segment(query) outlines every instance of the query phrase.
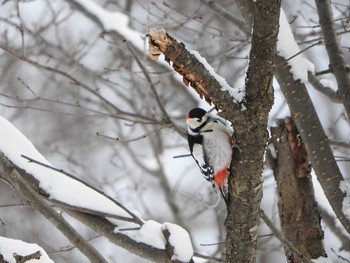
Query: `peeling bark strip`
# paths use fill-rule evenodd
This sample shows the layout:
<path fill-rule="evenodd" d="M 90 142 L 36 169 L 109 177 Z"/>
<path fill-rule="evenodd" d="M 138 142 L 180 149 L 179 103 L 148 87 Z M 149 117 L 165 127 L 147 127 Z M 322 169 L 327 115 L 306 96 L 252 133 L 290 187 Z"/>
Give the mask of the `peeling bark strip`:
<path fill-rule="evenodd" d="M 291 150 L 291 154 L 293 159 L 294 172 L 298 178 L 307 177 L 311 171 L 311 166 L 308 161 L 307 156 L 307 154 L 306 150 L 296 126 L 295 125 L 291 117 L 286 117 L 284 121 L 284 125 L 283 123 L 278 123 L 281 127 L 285 127 L 287 129 L 288 135 L 288 140 L 289 146 Z"/>
<path fill-rule="evenodd" d="M 309 174 L 305 173 L 303 168 L 307 168 L 302 164 L 302 171 L 304 176 L 300 179 L 300 160 L 295 158 L 295 152 L 300 152 L 298 149 L 303 149 L 300 156 L 304 157 L 306 153 L 304 149 L 302 141 L 295 141 L 297 132 L 297 128 L 291 118 L 287 117 L 284 121 L 280 121 L 278 126 L 270 128 L 272 136 L 271 140 L 277 153 L 277 157 L 273 168 L 275 179 L 277 183 L 278 201 L 278 207 L 282 231 L 286 237 L 303 256 L 310 260 L 315 259 L 321 256 L 325 256 L 325 253 L 322 242 L 323 238 L 323 232 L 320 223 L 320 218 L 315 199 L 313 185 Z M 286 257 L 289 263 L 300 263 L 301 261 L 285 246 Z"/>
<path fill-rule="evenodd" d="M 231 96 L 226 92 L 222 92 L 220 83 L 216 80 L 196 57 L 187 50 L 184 44 L 178 42 L 163 29 L 157 30 L 159 29 L 150 28 L 148 35 L 149 46 L 148 55 L 153 60 L 157 60 L 162 53 L 165 55 L 165 59 L 168 63 L 172 62 L 173 69 L 183 76 L 183 81 L 186 86 L 190 84 L 202 99 L 204 97 L 209 104 L 213 104 L 218 108 L 222 108 L 224 99 L 225 100 Z M 234 100 L 230 97 L 230 101 Z"/>
<path fill-rule="evenodd" d="M 339 188 L 340 182 L 344 180 L 341 172 L 336 162 L 327 137 L 323 129 L 311 99 L 304 84 L 294 80 L 287 64 L 283 58 L 276 56 L 276 63 L 283 66 L 279 67 L 276 73 L 276 78 L 284 95 L 290 109 L 292 117 L 296 125 L 305 144 L 309 159 L 317 177 L 327 198 L 339 220 L 348 233 L 350 233 L 350 220 L 347 219 L 342 209 L 342 204 L 345 194 Z"/>

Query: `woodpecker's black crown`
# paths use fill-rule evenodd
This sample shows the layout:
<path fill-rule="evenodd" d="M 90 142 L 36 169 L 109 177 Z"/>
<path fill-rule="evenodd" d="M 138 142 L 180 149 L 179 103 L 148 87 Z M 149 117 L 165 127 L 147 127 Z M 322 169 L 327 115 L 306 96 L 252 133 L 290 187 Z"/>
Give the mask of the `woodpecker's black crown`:
<path fill-rule="evenodd" d="M 187 118 L 195 118 L 202 119 L 202 118 L 207 112 L 201 108 L 195 108 L 191 110 L 190 111 L 187 115 Z"/>

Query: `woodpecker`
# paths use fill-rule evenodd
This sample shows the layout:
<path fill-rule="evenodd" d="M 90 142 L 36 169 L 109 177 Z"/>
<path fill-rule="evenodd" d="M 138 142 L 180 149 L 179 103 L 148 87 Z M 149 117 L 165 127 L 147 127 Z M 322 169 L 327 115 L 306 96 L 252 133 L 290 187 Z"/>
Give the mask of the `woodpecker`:
<path fill-rule="evenodd" d="M 223 193 L 228 172 L 232 157 L 232 149 L 234 142 L 231 131 L 226 126 L 220 119 L 210 116 L 204 109 L 198 108 L 193 108 L 187 115 L 186 121 L 188 128 L 188 141 L 190 152 L 200 169 L 206 180 L 212 183 L 214 190 L 216 185 L 222 193 Z"/>

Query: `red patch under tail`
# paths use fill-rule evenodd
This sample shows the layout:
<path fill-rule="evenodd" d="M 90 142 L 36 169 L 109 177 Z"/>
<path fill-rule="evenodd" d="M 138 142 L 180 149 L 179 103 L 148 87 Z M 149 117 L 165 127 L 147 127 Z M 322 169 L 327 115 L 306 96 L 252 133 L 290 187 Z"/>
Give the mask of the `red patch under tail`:
<path fill-rule="evenodd" d="M 227 169 L 225 166 L 225 168 L 217 172 L 214 177 L 214 180 L 216 184 L 220 189 L 224 189 L 224 186 L 227 175 Z"/>

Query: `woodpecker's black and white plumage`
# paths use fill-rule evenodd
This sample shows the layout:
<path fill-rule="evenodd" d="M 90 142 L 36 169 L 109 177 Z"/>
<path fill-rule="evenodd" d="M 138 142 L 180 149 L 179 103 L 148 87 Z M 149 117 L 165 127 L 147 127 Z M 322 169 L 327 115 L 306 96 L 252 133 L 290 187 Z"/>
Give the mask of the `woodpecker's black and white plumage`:
<path fill-rule="evenodd" d="M 206 180 L 217 186 L 221 191 L 224 190 L 225 181 L 227 177 L 228 169 L 230 165 L 232 157 L 232 148 L 234 143 L 231 132 L 219 118 L 212 117 L 204 110 L 200 108 L 193 108 L 187 115 L 188 137 L 188 141 L 191 154 L 199 167 Z"/>

